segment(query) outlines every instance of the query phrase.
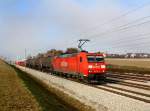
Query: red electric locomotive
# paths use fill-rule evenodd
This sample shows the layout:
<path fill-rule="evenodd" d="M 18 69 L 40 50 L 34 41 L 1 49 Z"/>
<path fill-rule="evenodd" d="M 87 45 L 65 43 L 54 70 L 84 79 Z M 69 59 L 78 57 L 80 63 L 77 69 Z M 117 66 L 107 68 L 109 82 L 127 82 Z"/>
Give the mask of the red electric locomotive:
<path fill-rule="evenodd" d="M 21 66 L 25 67 L 24 66 L 26 65 L 25 60 L 19 60 L 21 61 L 16 61 L 15 64 Z"/>
<path fill-rule="evenodd" d="M 63 55 L 53 58 L 52 63 L 53 68 L 54 72 L 59 73 L 61 73 L 78 77 L 82 79 L 93 80 L 98 80 L 98 81 L 105 78 L 106 66 L 104 59 L 104 55 L 102 54 L 93 53 L 83 52 L 79 52 L 81 53 L 67 54 Z"/>

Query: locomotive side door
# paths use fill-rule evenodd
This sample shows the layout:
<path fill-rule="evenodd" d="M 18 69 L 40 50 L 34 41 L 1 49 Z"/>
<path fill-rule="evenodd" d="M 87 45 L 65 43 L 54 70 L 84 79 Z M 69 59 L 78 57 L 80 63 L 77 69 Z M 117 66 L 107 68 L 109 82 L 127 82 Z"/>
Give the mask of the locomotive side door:
<path fill-rule="evenodd" d="M 82 56 L 78 56 L 77 59 L 77 70 L 78 74 L 81 74 L 82 70 L 81 72 L 82 69 L 81 68 L 83 59 Z"/>

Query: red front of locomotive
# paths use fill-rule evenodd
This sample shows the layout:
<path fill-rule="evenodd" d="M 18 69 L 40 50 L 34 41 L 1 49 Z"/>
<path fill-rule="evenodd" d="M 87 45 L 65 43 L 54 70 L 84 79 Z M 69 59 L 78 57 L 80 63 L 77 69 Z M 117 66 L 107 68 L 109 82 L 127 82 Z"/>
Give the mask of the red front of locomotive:
<path fill-rule="evenodd" d="M 92 79 L 100 79 L 103 78 L 101 79 L 105 78 L 106 68 L 105 60 L 104 59 L 104 55 L 102 54 L 88 53 L 87 55 L 88 69 L 88 77 Z"/>
<path fill-rule="evenodd" d="M 105 76 L 106 66 L 104 61 L 104 57 L 103 54 L 99 54 L 83 52 L 79 52 L 81 53 L 66 55 L 68 56 L 55 57 L 52 62 L 54 70 L 55 71 L 63 73 L 75 75 L 79 77 L 86 78 L 84 77 L 92 79 L 95 78 L 103 77 Z"/>

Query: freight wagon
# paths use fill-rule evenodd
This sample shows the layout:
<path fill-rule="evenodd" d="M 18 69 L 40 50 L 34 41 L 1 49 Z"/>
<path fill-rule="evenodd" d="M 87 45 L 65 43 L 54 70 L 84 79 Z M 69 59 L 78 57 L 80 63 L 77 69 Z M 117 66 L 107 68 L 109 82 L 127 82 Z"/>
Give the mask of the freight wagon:
<path fill-rule="evenodd" d="M 48 72 L 52 71 L 52 66 L 51 61 L 52 57 L 48 56 L 50 57 L 42 57 L 27 59 L 26 61 L 26 65 L 27 67 L 39 70 Z"/>
<path fill-rule="evenodd" d="M 18 65 L 25 67 L 26 63 L 26 61 L 24 60 L 19 60 L 21 61 L 16 61 L 15 64 Z"/>

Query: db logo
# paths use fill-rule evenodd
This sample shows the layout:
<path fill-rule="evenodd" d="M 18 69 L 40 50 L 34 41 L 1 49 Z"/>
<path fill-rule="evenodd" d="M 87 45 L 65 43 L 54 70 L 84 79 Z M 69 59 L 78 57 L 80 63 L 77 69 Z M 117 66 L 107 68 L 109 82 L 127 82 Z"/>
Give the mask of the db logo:
<path fill-rule="evenodd" d="M 68 63 L 64 61 L 62 62 L 61 63 L 62 68 L 63 67 L 67 67 L 68 65 Z"/>

